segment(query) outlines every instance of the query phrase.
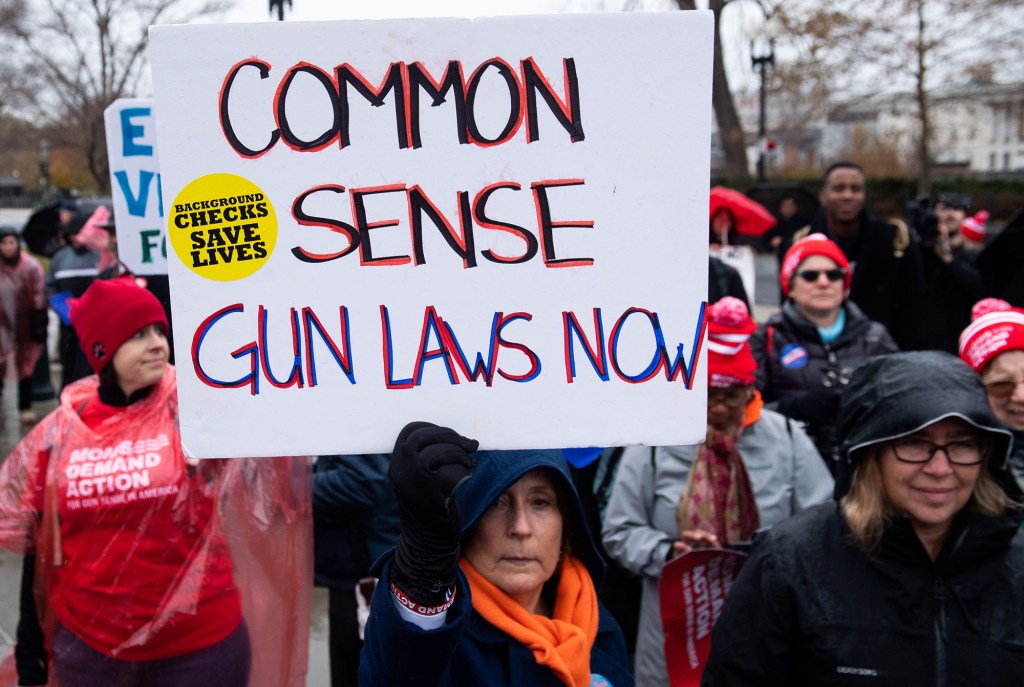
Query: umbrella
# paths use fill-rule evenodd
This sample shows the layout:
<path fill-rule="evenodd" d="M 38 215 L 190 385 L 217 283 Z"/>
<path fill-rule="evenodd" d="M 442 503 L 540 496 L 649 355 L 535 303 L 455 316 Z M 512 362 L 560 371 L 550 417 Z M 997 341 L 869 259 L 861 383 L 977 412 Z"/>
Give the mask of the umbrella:
<path fill-rule="evenodd" d="M 975 265 L 981 273 L 985 283 L 987 294 L 1000 297 L 1017 307 L 1024 307 L 1024 262 L 1021 258 L 1024 253 L 1024 210 L 1012 218 L 1001 231 L 985 244 L 975 259 Z"/>
<path fill-rule="evenodd" d="M 31 252 L 41 256 L 50 257 L 61 247 L 59 209 L 63 203 L 55 203 L 44 207 L 30 216 L 22 232 L 22 236 Z M 74 200 L 75 213 L 69 224 L 69 229 L 76 230 L 82 228 L 99 207 L 104 207 L 112 215 L 112 206 L 110 198 Z M 69 207 L 66 200 L 63 207 Z"/>
<path fill-rule="evenodd" d="M 60 248 L 59 235 L 60 225 L 58 211 L 59 204 L 54 203 L 39 210 L 30 216 L 22 231 L 22 236 L 31 252 L 41 256 L 50 257 Z"/>
<path fill-rule="evenodd" d="M 749 236 L 761 236 L 776 224 L 776 219 L 764 206 L 741 193 L 735 190 L 720 186 L 716 186 L 710 189 L 710 217 L 714 217 L 717 211 L 724 209 L 729 212 L 733 219 L 733 229 L 741 234 Z"/>

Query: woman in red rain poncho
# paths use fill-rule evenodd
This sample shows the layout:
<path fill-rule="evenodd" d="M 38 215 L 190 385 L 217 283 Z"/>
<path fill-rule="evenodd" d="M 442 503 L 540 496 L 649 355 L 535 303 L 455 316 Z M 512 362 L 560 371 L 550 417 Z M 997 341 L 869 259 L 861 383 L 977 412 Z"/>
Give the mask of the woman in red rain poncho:
<path fill-rule="evenodd" d="M 36 259 L 21 250 L 20 234 L 11 227 L 0 227 L 0 390 L 6 377 L 8 356 L 13 352 L 16 371 L 18 407 L 21 423 L 30 424 L 37 419 L 31 409 L 32 399 L 32 377 L 46 340 L 47 311 L 44 271 Z"/>
<path fill-rule="evenodd" d="M 304 683 L 311 555 L 307 462 L 301 459 L 188 460 L 184 457 L 178 428 L 175 371 L 168 363 L 167 320 L 159 301 L 129 278 L 95 282 L 71 308 L 71 320 L 96 375 L 64 388 L 60 406 L 27 435 L 0 468 L 0 544 L 17 552 L 34 552 L 36 559 L 36 601 L 47 637 L 51 667 L 61 687 L 181 687 L 211 683 L 224 687 Z M 277 563 L 261 558 L 261 550 L 272 552 Z"/>

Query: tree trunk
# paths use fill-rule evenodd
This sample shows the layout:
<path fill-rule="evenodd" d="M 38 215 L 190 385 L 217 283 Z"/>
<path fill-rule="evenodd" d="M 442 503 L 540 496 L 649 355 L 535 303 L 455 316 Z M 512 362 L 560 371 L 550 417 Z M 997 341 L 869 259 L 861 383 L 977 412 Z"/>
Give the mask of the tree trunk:
<path fill-rule="evenodd" d="M 732 178 L 749 178 L 750 174 L 748 165 L 745 135 L 738 116 L 729 85 L 725 69 L 719 30 L 722 10 L 729 0 L 710 0 L 709 7 L 713 12 L 715 17 L 712 101 L 725 158 L 725 174 Z M 695 0 L 677 0 L 678 7 L 682 10 L 696 10 Z"/>
<path fill-rule="evenodd" d="M 111 190 L 110 186 L 109 167 L 107 156 L 105 129 L 102 108 L 97 116 L 87 117 L 85 148 L 89 171 L 98 188 L 101 195 L 109 195 Z"/>
<path fill-rule="evenodd" d="M 927 47 L 926 42 L 926 28 L 924 14 L 925 0 L 917 0 L 916 5 L 918 23 L 917 44 L 916 94 L 920 129 L 917 154 L 918 158 L 918 195 L 924 195 L 929 194 L 931 189 L 931 179 L 930 140 L 931 132 L 928 94 L 926 88 L 927 65 L 926 60 Z"/>

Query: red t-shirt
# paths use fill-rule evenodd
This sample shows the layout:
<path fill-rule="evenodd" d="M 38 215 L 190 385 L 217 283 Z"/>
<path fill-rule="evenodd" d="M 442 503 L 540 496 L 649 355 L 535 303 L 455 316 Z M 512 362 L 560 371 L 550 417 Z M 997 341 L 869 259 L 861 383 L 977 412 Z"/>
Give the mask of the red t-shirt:
<path fill-rule="evenodd" d="M 215 644 L 237 628 L 242 619 L 240 597 L 234 582 L 229 549 L 216 530 L 217 489 L 206 471 L 187 467 L 181 450 L 180 439 L 170 408 L 173 374 L 168 374 L 149 397 L 123 409 L 104 405 L 94 396 L 78 407 L 85 429 L 72 433 L 56 458 L 56 484 L 63 563 L 56 571 L 51 600 L 59 621 L 98 652 L 129 661 L 153 660 L 186 654 Z"/>

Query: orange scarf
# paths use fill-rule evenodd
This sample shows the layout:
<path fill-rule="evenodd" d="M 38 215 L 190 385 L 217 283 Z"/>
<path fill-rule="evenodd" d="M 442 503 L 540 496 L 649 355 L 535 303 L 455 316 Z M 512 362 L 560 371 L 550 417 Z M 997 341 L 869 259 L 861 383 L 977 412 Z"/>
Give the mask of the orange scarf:
<path fill-rule="evenodd" d="M 750 400 L 747 404 L 742 424 L 744 428 L 749 426 L 760 419 L 762 410 L 764 405 L 763 399 L 759 391 L 754 389 Z"/>
<path fill-rule="evenodd" d="M 583 564 L 571 556 L 565 556 L 560 564 L 559 580 L 552 618 L 531 613 L 480 574 L 465 557 L 461 561 L 461 566 L 469 581 L 473 608 L 487 621 L 532 651 L 538 664 L 546 666 L 566 685 L 573 687 L 587 687 L 591 684 L 590 655 L 597 634 L 598 622 L 598 604 L 595 588 L 588 572 Z"/>

